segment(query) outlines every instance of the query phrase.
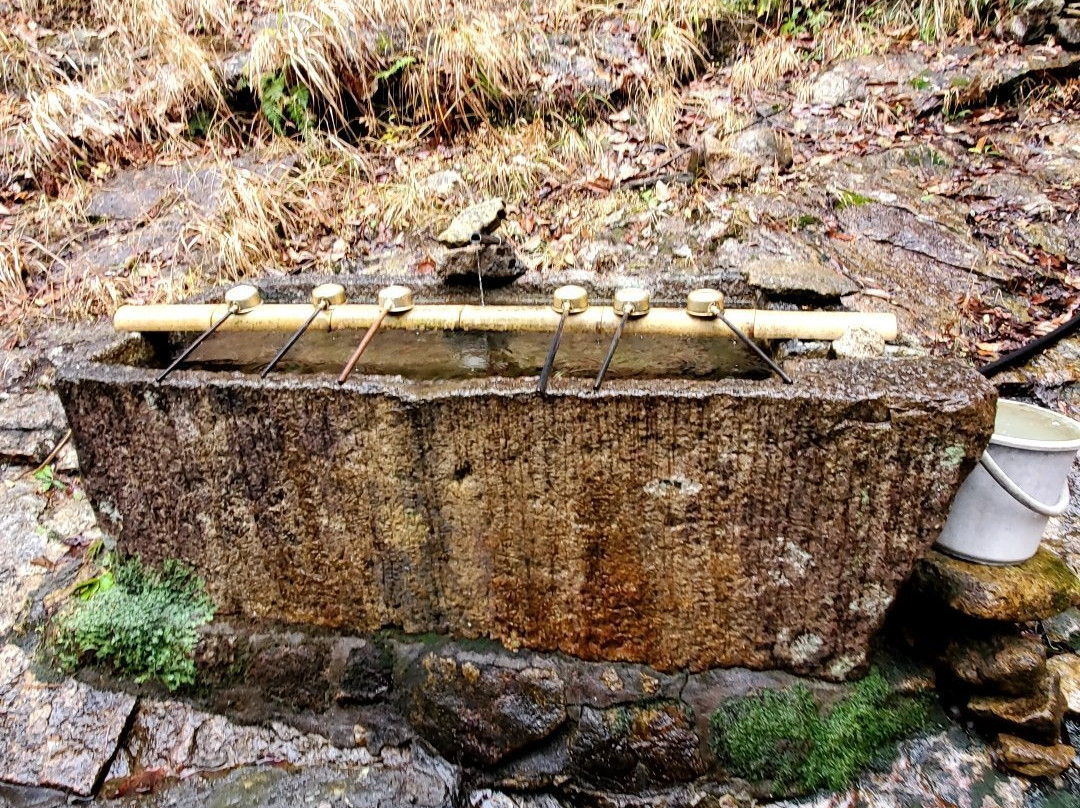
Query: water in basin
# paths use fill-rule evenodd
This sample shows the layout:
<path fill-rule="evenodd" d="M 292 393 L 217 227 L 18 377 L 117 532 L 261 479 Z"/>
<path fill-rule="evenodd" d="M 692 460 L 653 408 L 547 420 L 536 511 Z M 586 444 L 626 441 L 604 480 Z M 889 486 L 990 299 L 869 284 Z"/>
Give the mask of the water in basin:
<path fill-rule="evenodd" d="M 498 376 L 511 378 L 538 375 L 550 345 L 551 334 L 536 333 L 382 330 L 371 343 L 356 370 L 359 374 L 396 375 L 415 380 L 447 380 Z M 769 372 L 757 357 L 734 339 L 624 335 L 610 368 L 608 378 L 659 378 L 682 377 L 708 380 L 729 377 L 763 378 Z M 210 337 L 181 368 L 221 372 L 258 373 L 287 340 L 288 334 L 265 332 L 223 332 Z M 353 331 L 306 333 L 275 368 L 275 374 L 338 374 L 362 337 Z M 594 377 L 609 345 L 610 335 L 565 334 L 562 340 L 553 377 Z M 164 367 L 186 344 L 174 337 L 167 349 L 159 352 L 154 366 Z"/>

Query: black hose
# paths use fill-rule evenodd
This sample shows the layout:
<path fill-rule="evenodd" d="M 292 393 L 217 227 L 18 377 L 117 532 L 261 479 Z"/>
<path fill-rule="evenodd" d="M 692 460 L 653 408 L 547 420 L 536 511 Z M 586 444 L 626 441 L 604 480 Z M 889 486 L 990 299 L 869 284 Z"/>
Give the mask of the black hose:
<path fill-rule="evenodd" d="M 988 378 L 1017 365 L 1022 364 L 1080 328 L 1080 313 L 1077 313 L 1069 320 L 1052 331 L 1018 348 L 979 368 L 979 372 Z"/>

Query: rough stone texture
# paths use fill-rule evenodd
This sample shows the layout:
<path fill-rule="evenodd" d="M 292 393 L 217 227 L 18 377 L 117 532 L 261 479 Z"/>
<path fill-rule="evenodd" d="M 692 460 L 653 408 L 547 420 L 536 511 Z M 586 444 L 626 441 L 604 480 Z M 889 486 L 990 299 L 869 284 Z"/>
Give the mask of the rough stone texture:
<path fill-rule="evenodd" d="M 879 333 L 870 330 L 861 328 L 846 329 L 842 337 L 832 343 L 832 350 L 838 358 L 871 358 L 883 356 L 885 350 L 885 340 Z"/>
<path fill-rule="evenodd" d="M 792 144 L 789 137 L 784 133 L 765 126 L 756 126 L 741 132 L 733 138 L 730 144 L 730 151 L 742 158 L 757 169 L 770 168 L 774 171 L 781 172 L 788 170 L 793 162 Z"/>
<path fill-rule="evenodd" d="M 1030 696 L 1016 697 L 981 695 L 972 697 L 968 702 L 967 709 L 975 719 L 990 727 L 994 727 L 1047 743 L 1055 743 L 1059 740 L 1064 709 L 1064 703 L 1058 677 L 1052 673 L 1043 679 L 1036 693 Z"/>
<path fill-rule="evenodd" d="M 642 786 L 692 780 L 703 771 L 703 765 L 698 753 L 699 740 L 684 707 L 672 702 L 657 702 L 646 706 L 618 707 L 601 710 L 584 708 L 569 743 L 570 766 L 587 781 L 600 786 L 612 786 L 620 790 L 636 790 Z"/>
<path fill-rule="evenodd" d="M 435 264 L 435 273 L 438 278 L 455 284 L 475 286 L 479 285 L 481 278 L 490 283 L 507 283 L 520 276 L 527 270 L 526 265 L 518 259 L 511 244 L 506 242 L 495 244 L 466 245 L 462 247 L 437 249 L 433 250 L 431 254 Z"/>
<path fill-rule="evenodd" d="M 461 804 L 461 772 L 440 759 L 429 756 L 420 749 L 389 753 L 373 765 L 355 766 L 333 765 L 316 765 L 299 769 L 285 766 L 242 767 L 214 777 L 192 777 L 184 779 L 150 798 L 155 808 L 206 808 L 210 806 L 228 806 L 232 808 L 281 808 L 345 806 L 352 808 L 455 808 Z M 148 800 L 135 794 L 134 789 L 121 799 L 110 801 L 109 805 L 144 808 Z"/>
<path fill-rule="evenodd" d="M 329 650 L 323 643 L 297 641 L 296 643 L 282 644 L 275 643 L 257 652 L 247 670 L 247 677 L 261 684 L 262 689 L 268 698 L 276 702 L 285 702 L 297 709 L 319 709 L 325 706 L 329 693 L 329 683 L 324 675 L 328 665 Z"/>
<path fill-rule="evenodd" d="M 5 635 L 19 622 L 30 594 L 41 585 L 45 568 L 34 561 L 41 559 L 55 559 L 62 550 L 49 541 L 47 533 L 39 528 L 39 520 L 47 507 L 39 485 L 32 477 L 22 475 L 23 468 L 13 472 L 5 473 L 0 481 L 0 584 L 0 636 Z"/>
<path fill-rule="evenodd" d="M 366 642 L 361 645 L 348 650 L 342 669 L 339 688 L 335 698 L 339 703 L 350 704 L 373 702 L 387 695 L 392 687 L 392 675 L 390 659 L 383 649 L 371 642 Z"/>
<path fill-rule="evenodd" d="M 1073 747 L 1060 743 L 1047 746 L 1033 743 L 1012 735 L 1002 734 L 997 739 L 994 749 L 994 756 L 997 763 L 1006 770 L 1024 776 L 1033 778 L 1058 776 L 1070 767 L 1076 754 Z"/>
<path fill-rule="evenodd" d="M 1067 714 L 1074 717 L 1080 716 L 1080 657 L 1075 654 L 1064 654 L 1050 659 L 1047 664 L 1048 669 L 1060 678 L 1060 685 L 1065 704 L 1065 709 Z"/>
<path fill-rule="evenodd" d="M 999 34 L 1021 44 L 1030 44 L 1045 38 L 1053 28 L 1054 20 L 1061 12 L 1064 5 L 1064 0 L 1030 0 L 1025 7 L 1007 18 L 1001 23 Z"/>
<path fill-rule="evenodd" d="M 1011 695 L 1027 695 L 1033 693 L 1044 676 L 1047 668 L 1045 647 L 1039 638 L 1030 636 L 995 635 L 987 638 L 977 637 L 967 637 L 954 640 L 946 647 L 943 660 L 954 678 L 967 687 L 988 689 Z"/>
<path fill-rule="evenodd" d="M 850 791 L 839 794 L 823 791 L 813 797 L 770 804 L 770 808 L 837 808 L 842 805 L 857 808 L 996 808 L 1031 808 L 1026 799 L 1027 783 L 994 770 L 989 750 L 975 737 L 957 726 L 945 732 L 900 743 L 893 764 L 884 770 L 865 773 Z"/>
<path fill-rule="evenodd" d="M 552 796 L 545 794 L 528 795 L 530 794 L 515 795 L 496 792 L 489 789 L 483 789 L 469 793 L 467 800 L 467 808 L 561 808 L 562 804 Z"/>
<path fill-rule="evenodd" d="M 1080 49 L 1080 19 L 1076 18 L 1063 18 L 1056 20 L 1055 32 L 1058 43 L 1064 47 L 1073 50 Z"/>
<path fill-rule="evenodd" d="M 6 644 L 0 652 L 0 780 L 23 785 L 56 788 L 82 795 L 90 794 L 116 749 L 136 700 L 132 696 L 98 691 L 71 680 L 56 685 L 39 681 L 29 670 L 29 660 L 21 649 Z"/>
<path fill-rule="evenodd" d="M 35 391 L 30 393 L 0 394 L 0 462 L 35 465 L 44 459 L 60 440 L 67 430 L 63 410 L 55 394 L 44 391 Z"/>
<path fill-rule="evenodd" d="M 827 298 L 836 299 L 857 290 L 858 286 L 835 270 L 815 263 L 799 261 L 765 259 L 749 263 L 746 269 L 749 284 L 754 287 L 782 295 L 787 294 L 799 294 Z"/>
<path fill-rule="evenodd" d="M 958 269 L 971 270 L 985 265 L 983 250 L 978 243 L 952 230 L 945 224 L 896 205 L 871 203 L 852 205 L 837 211 L 837 217 L 846 231 L 870 240 L 891 245 Z"/>
<path fill-rule="evenodd" d="M 530 667 L 517 670 L 483 662 L 459 661 L 456 657 L 431 653 L 419 659 L 411 677 L 413 681 L 409 718 L 415 728 L 447 758 L 473 764 L 492 765 L 521 748 L 551 735 L 567 718 L 563 694 L 563 682 L 552 668 Z"/>
<path fill-rule="evenodd" d="M 845 678 L 857 672 L 900 582 L 937 537 L 956 489 L 993 429 L 994 393 L 971 369 L 936 360 L 805 362 L 793 386 L 771 381 L 613 381 L 597 396 L 586 380 L 566 379 L 552 395 L 537 397 L 532 379 L 494 379 L 451 385 L 369 377 L 342 389 L 328 376 L 284 377 L 264 382 L 227 373 L 181 372 L 157 386 L 146 368 L 91 363 L 68 366 L 57 380 L 72 423 L 88 490 L 106 529 L 118 536 L 121 548 L 153 562 L 174 556 L 195 566 L 222 612 L 368 631 L 389 625 L 406 630 L 498 639 L 508 645 L 562 651 L 585 659 L 641 662 L 663 670 L 743 665 Z"/>
<path fill-rule="evenodd" d="M 1080 650 L 1080 609 L 1072 607 L 1059 614 L 1042 621 L 1041 628 L 1048 644 L 1057 650 Z"/>
<path fill-rule="evenodd" d="M 1048 618 L 1080 603 L 1080 581 L 1058 557 L 1045 548 L 1041 548 L 1034 557 L 1023 564 L 1008 566 L 987 566 L 959 560 L 933 550 L 916 566 L 912 585 L 928 596 L 936 598 L 954 610 L 974 618 L 1016 623 Z"/>
<path fill-rule="evenodd" d="M 183 777 L 201 771 L 219 771 L 271 761 L 292 766 L 366 766 L 372 764 L 373 757 L 366 748 L 338 748 L 319 735 L 306 734 L 278 722 L 272 722 L 266 726 L 246 726 L 235 724 L 224 717 L 195 710 L 182 703 L 146 699 L 141 702 L 125 744 L 109 769 L 106 790 L 116 790 L 124 780 L 144 771 L 155 770 L 164 778 Z"/>
<path fill-rule="evenodd" d="M 467 245 L 474 234 L 485 234 L 491 231 L 498 223 L 505 213 L 505 204 L 501 198 L 493 198 L 471 206 L 460 212 L 451 222 L 437 237 L 438 241 L 448 246 L 459 247 Z"/>

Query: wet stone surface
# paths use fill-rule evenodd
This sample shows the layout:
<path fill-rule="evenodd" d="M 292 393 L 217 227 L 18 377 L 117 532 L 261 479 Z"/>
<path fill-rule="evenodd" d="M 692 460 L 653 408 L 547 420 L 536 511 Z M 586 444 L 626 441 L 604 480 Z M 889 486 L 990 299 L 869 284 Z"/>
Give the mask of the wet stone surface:
<path fill-rule="evenodd" d="M 404 805 L 419 808 L 455 808 L 459 805 L 460 772 L 455 768 L 418 750 L 388 755 L 376 765 L 356 767 L 334 767 L 318 765 L 297 769 L 287 766 L 238 768 L 213 778 L 192 778 L 183 780 L 157 794 L 146 797 L 132 796 L 109 804 L 137 807 L 150 806 L 161 808 L 290 808 L 304 805 L 319 806 L 349 806 L 353 808 L 399 808 Z"/>
<path fill-rule="evenodd" d="M 125 744 L 108 772 L 107 787 L 145 770 L 155 770 L 165 777 L 182 777 L 199 772 L 227 770 L 271 761 L 292 766 L 365 766 L 373 763 L 372 755 L 364 748 L 339 749 L 322 736 L 303 733 L 292 727 L 276 722 L 261 726 L 238 725 L 221 716 L 198 711 L 181 702 L 169 702 L 144 699 L 140 703 Z"/>
<path fill-rule="evenodd" d="M 1062 654 L 1049 660 L 1048 667 L 1051 672 L 1059 677 L 1061 689 L 1065 704 L 1066 714 L 1072 717 L 1080 717 L 1080 656 L 1073 654 Z"/>
<path fill-rule="evenodd" d="M 421 658 L 409 678 L 414 679 L 409 717 L 414 727 L 442 753 L 451 759 L 474 764 L 493 765 L 518 749 L 550 736 L 566 719 L 563 682 L 552 668 L 527 667 L 517 670 L 429 653 Z"/>
<path fill-rule="evenodd" d="M 932 550 L 915 569 L 913 584 L 917 590 L 960 613 L 974 618 L 1007 622 L 1024 622 L 1052 617 L 1080 602 L 1080 580 L 1057 555 L 1042 547 L 1033 558 L 1019 565 L 1000 567 L 974 564 L 956 559 Z"/>
<path fill-rule="evenodd" d="M 690 718 L 684 706 L 673 702 L 656 702 L 645 706 L 619 707 L 602 710 L 584 708 L 569 742 L 569 754 L 572 768 L 581 773 L 587 782 L 621 790 L 634 791 L 644 786 L 691 780 L 703 772 L 704 767 L 698 753 L 699 741 Z"/>
<path fill-rule="evenodd" d="M 662 397 L 651 382 L 621 381 L 597 400 L 576 380 L 563 380 L 564 394 L 538 399 L 529 380 L 503 378 L 474 383 L 465 396 L 384 379 L 382 396 L 316 379 L 285 378 L 258 384 L 213 373 L 202 386 L 168 382 L 147 393 L 148 371 L 118 365 L 69 366 L 75 375 L 61 380 L 91 494 L 117 534 L 120 548 L 154 562 L 170 556 L 194 565 L 223 613 L 364 632 L 395 624 L 408 632 L 480 637 L 596 661 L 637 662 L 670 672 L 734 666 L 773 668 L 843 681 L 864 670 L 869 642 L 911 566 L 936 538 L 953 492 L 989 435 L 993 393 L 977 374 L 953 364 L 928 361 L 810 360 L 800 366 L 798 384 L 721 380 L 704 389 L 684 380 L 664 380 Z M 838 510 L 804 479 L 841 479 L 853 509 Z M 580 459 L 571 465 L 545 450 L 554 435 L 572 437 Z M 638 436 L 633 447 L 612 437 L 625 427 Z M 224 450 L 247 435 L 252 449 L 242 454 Z M 683 447 L 677 469 L 667 460 L 673 441 Z M 253 439 L 272 423 L 275 440 Z M 190 423 L 213 423 L 212 430 L 191 430 Z M 576 559 L 566 567 L 548 558 Z M 529 508 L 499 506 L 533 501 Z M 205 502 L 229 503 L 207 511 Z M 571 512 L 577 529 L 565 530 Z"/>
<path fill-rule="evenodd" d="M 1044 743 L 1053 743 L 1059 739 L 1064 711 L 1064 703 L 1058 675 L 1051 672 L 1040 681 L 1033 694 L 1025 696 L 976 695 L 968 701 L 967 708 L 972 717 L 985 727 L 996 728 Z"/>
<path fill-rule="evenodd" d="M 998 737 L 994 747 L 995 760 L 1006 769 L 1026 777 L 1050 777 L 1062 774 L 1072 765 L 1076 753 L 1072 747 L 1065 744 L 1039 745 L 1012 735 L 1003 734 Z"/>
<path fill-rule="evenodd" d="M 70 680 L 54 684 L 41 681 L 29 669 L 30 661 L 22 650 L 12 645 L 0 646 L 0 758 L 0 780 L 15 784 L 56 788 L 82 795 L 91 794 L 100 776 L 112 757 L 136 702 L 133 696 L 100 691 Z"/>
<path fill-rule="evenodd" d="M 910 808 L 945 805 L 957 808 L 1024 808 L 1029 785 L 1025 781 L 1009 777 L 995 770 L 989 750 L 978 740 L 956 727 L 941 733 L 901 744 L 896 760 L 886 770 L 864 775 L 850 793 L 850 801 L 846 803 L 854 808 L 877 808 L 884 806 Z M 820 794 L 809 798 L 773 803 L 774 808 L 835 808 L 838 799 L 836 794 Z"/>
<path fill-rule="evenodd" d="M 1047 672 L 1046 651 L 1041 639 L 1033 636 L 1021 636 L 1004 634 L 987 637 L 961 637 L 950 643 L 945 651 L 944 660 L 952 676 L 964 686 L 979 689 L 987 689 L 1013 695 L 1028 695 L 1035 691 Z"/>

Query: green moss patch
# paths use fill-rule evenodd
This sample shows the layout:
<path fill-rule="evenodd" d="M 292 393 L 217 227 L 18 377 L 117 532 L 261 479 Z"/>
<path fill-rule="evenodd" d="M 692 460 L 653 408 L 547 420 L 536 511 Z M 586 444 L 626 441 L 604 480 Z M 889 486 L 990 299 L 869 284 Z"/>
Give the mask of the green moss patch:
<path fill-rule="evenodd" d="M 821 711 L 808 688 L 802 684 L 783 691 L 765 691 L 725 703 L 712 715 L 712 748 L 722 765 L 733 775 L 752 781 L 771 781 L 775 790 L 808 792 L 821 788 L 840 790 L 849 786 L 857 772 L 886 757 L 898 740 L 926 725 L 929 713 L 925 700 L 896 696 L 883 676 L 876 670 L 856 684 L 851 694 L 826 712 Z"/>
<path fill-rule="evenodd" d="M 215 608 L 205 591 L 203 582 L 187 567 L 176 561 L 166 561 L 159 570 L 143 565 L 138 558 L 108 561 L 101 574 L 77 587 L 73 600 L 58 614 L 53 624 L 52 648 L 60 668 L 68 673 L 88 661 L 109 666 L 119 674 L 140 683 L 156 679 L 172 690 L 195 682 L 194 650 L 198 639 L 198 628 L 212 620 Z"/>

